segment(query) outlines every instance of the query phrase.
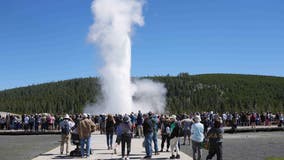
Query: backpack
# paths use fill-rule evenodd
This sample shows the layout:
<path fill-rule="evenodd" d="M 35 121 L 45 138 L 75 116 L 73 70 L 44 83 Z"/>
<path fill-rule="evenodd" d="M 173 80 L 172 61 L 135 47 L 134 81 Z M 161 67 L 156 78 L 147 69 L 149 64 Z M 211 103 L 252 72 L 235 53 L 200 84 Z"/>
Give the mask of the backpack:
<path fill-rule="evenodd" d="M 70 127 L 68 121 L 65 121 L 63 127 L 61 129 L 61 133 L 67 135 L 70 133 Z"/>
<path fill-rule="evenodd" d="M 166 134 L 169 135 L 171 134 L 170 128 L 168 125 L 166 128 L 165 126 Z"/>
<path fill-rule="evenodd" d="M 151 118 L 153 126 L 151 127 L 153 127 L 153 131 L 156 132 L 158 132 L 158 125 L 157 120 L 152 118 L 152 120 Z"/>
<path fill-rule="evenodd" d="M 183 137 L 184 135 L 184 131 L 181 125 L 181 123 L 177 123 L 176 125 L 178 125 L 175 127 L 178 127 L 178 135 L 179 137 Z"/>

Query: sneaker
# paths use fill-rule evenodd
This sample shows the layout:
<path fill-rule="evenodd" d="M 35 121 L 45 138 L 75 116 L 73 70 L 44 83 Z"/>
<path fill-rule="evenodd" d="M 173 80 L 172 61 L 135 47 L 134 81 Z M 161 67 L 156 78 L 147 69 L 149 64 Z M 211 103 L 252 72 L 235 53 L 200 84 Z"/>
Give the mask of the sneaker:
<path fill-rule="evenodd" d="M 125 160 L 129 160 L 129 159 L 128 155 L 125 159 Z"/>
<path fill-rule="evenodd" d="M 169 149 L 167 149 L 166 152 L 169 152 Z"/>
<path fill-rule="evenodd" d="M 159 152 L 163 152 L 162 148 Z"/>
<path fill-rule="evenodd" d="M 63 153 L 64 152 L 60 152 L 61 156 Z"/>
<path fill-rule="evenodd" d="M 142 159 L 151 159 L 151 156 L 146 156 Z"/>
<path fill-rule="evenodd" d="M 173 154 L 170 158 L 171 159 L 175 159 L 176 158 Z"/>
<path fill-rule="evenodd" d="M 176 155 L 176 159 L 180 159 L 180 155 Z"/>

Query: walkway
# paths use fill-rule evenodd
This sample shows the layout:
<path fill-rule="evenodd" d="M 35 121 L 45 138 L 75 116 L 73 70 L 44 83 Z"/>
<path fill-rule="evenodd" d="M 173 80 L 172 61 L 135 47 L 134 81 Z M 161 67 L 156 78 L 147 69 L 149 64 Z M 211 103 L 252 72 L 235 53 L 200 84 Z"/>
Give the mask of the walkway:
<path fill-rule="evenodd" d="M 97 160 L 116 160 L 121 158 L 120 146 L 119 148 L 118 146 L 118 154 L 113 154 L 113 150 L 107 150 L 106 143 L 106 139 L 105 135 L 96 134 L 92 134 L 92 141 L 91 146 L 93 153 L 88 159 Z M 72 160 L 81 159 L 86 159 L 88 158 L 83 158 L 67 156 L 61 156 L 59 153 L 61 148 L 57 147 L 52 150 L 48 152 L 40 154 L 39 156 L 33 159 L 34 160 L 42 160 L 63 159 L 74 159 Z M 131 145 L 131 150 L 130 159 L 137 159 L 135 160 L 142 159 L 145 155 L 145 150 L 142 146 L 143 139 L 133 138 L 132 141 Z M 154 155 L 153 154 L 152 159 L 157 160 L 167 160 L 171 156 L 171 152 L 161 152 L 160 155 Z M 180 154 L 182 160 L 191 160 L 193 159 L 184 153 L 182 151 Z M 72 151 L 75 147 L 73 144 L 68 151 Z M 159 139 L 159 147 L 161 143 Z M 115 140 L 115 135 L 114 138 Z"/>

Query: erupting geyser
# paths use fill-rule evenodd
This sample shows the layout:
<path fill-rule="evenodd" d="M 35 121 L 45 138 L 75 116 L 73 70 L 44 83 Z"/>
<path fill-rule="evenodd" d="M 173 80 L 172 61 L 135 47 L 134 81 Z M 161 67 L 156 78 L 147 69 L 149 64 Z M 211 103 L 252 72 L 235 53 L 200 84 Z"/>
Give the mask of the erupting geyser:
<path fill-rule="evenodd" d="M 148 109 L 148 111 L 153 108 L 157 111 L 162 112 L 165 105 L 165 98 L 166 90 L 162 84 L 153 82 L 149 83 L 149 81 L 143 85 L 144 81 L 139 82 L 139 79 L 134 83 L 131 82 L 131 40 L 132 26 L 137 25 L 142 26 L 144 23 L 142 13 L 143 1 L 139 0 L 94 0 L 92 4 L 92 10 L 94 17 L 94 24 L 91 26 L 89 34 L 89 40 L 96 45 L 101 55 L 103 62 L 103 67 L 99 69 L 100 80 L 103 96 L 103 100 L 94 106 L 89 106 L 85 108 L 86 112 L 91 112 L 124 113 L 129 113 L 138 109 Z M 148 84 L 153 85 L 157 84 L 157 87 L 146 87 Z M 158 89 L 158 91 L 153 91 L 154 88 Z M 149 94 L 152 96 L 148 96 L 144 94 Z M 143 105 L 147 105 L 147 107 L 142 107 Z M 139 83 L 139 87 L 135 85 Z M 140 87 L 144 85 L 144 89 Z M 148 88 L 152 90 L 147 91 Z M 154 106 L 148 106 L 150 105 L 156 105 Z M 135 97 L 133 101 L 133 96 Z M 135 98 L 137 102 L 136 104 Z"/>

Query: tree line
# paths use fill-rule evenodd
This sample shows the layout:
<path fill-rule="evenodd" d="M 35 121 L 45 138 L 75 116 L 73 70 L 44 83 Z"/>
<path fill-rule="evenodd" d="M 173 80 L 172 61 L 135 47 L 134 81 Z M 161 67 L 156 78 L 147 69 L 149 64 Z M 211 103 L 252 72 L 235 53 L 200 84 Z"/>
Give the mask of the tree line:
<path fill-rule="evenodd" d="M 284 112 L 284 77 L 263 76 L 255 75 L 221 74 L 190 75 L 187 73 L 181 73 L 176 76 L 162 76 L 142 77 L 164 83 L 167 90 L 167 98 L 166 111 L 172 113 L 177 113 L 201 111 L 208 111 L 213 110 L 219 112 L 229 112 L 252 111 L 262 112 L 266 111 L 277 112 Z M 82 112 L 84 107 L 88 104 L 95 103 L 101 97 L 99 79 L 90 77 L 91 78 L 81 78 L 62 81 L 29 86 L 0 91 L 0 111 L 4 111 L 16 113 L 77 113 Z"/>

